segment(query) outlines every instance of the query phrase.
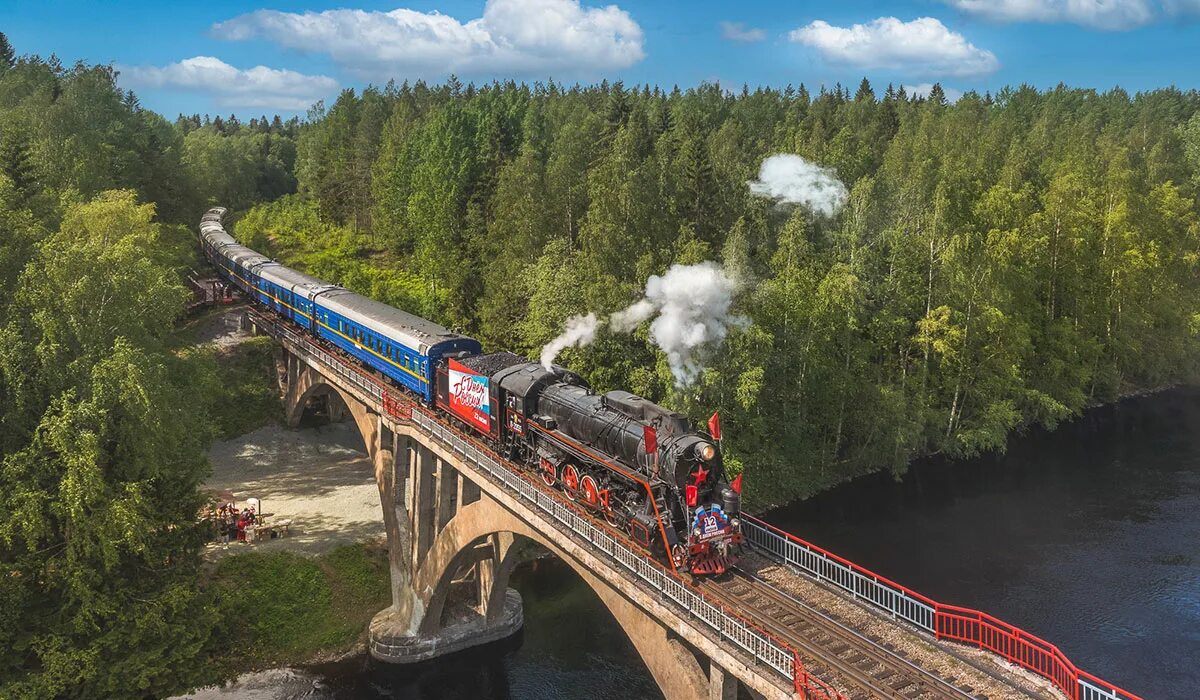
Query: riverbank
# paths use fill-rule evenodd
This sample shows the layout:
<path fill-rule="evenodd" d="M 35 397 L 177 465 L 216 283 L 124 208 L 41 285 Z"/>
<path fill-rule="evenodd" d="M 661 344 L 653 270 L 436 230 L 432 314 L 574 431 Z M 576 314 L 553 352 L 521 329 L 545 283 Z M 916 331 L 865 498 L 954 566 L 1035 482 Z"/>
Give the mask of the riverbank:
<path fill-rule="evenodd" d="M 208 688 L 181 697 L 219 693 L 227 681 L 249 675 L 267 684 L 284 683 L 279 666 L 324 664 L 363 654 L 368 624 L 372 616 L 390 603 L 390 581 L 378 493 L 371 465 L 352 424 L 336 424 L 291 430 L 282 425 L 270 338 L 252 336 L 239 327 L 240 307 L 212 309 L 200 315 L 179 331 L 179 350 L 216 365 L 216 385 L 205 388 L 219 397 L 212 416 L 217 438 L 207 453 L 212 470 L 203 487 L 212 495 L 244 504 L 247 498 L 258 498 L 273 521 L 291 521 L 288 536 L 254 543 L 208 544 L 204 551 L 205 564 L 200 582 L 217 620 L 217 644 L 209 659 Z"/>
<path fill-rule="evenodd" d="M 290 521 L 288 536 L 248 545 L 241 543 L 207 545 L 205 556 L 212 561 L 242 550 L 261 552 L 286 551 L 315 556 L 329 552 L 342 545 L 379 540 L 385 534 L 379 497 L 373 469 L 354 425 L 347 422 L 291 430 L 274 422 L 235 438 L 215 443 L 210 449 L 209 458 L 213 471 L 204 486 L 212 492 L 241 504 L 251 497 L 260 499 L 263 512 L 274 522 Z"/>
<path fill-rule="evenodd" d="M 217 678 L 230 678 L 243 673 L 286 665 L 327 663 L 359 653 L 365 648 L 366 630 L 372 616 L 391 602 L 386 549 L 376 543 L 344 545 L 315 557 L 284 551 L 243 553 L 223 558 L 203 584 L 212 594 L 222 617 L 221 634 L 226 651 L 213 660 Z"/>
<path fill-rule="evenodd" d="M 853 487 L 854 482 L 884 479 L 898 482 L 904 480 L 912 469 L 931 464 L 937 464 L 949 467 L 1003 459 L 1012 445 L 1025 441 L 1040 439 L 1067 430 L 1097 414 L 1118 409 L 1124 403 L 1151 398 L 1177 391 L 1200 390 L 1200 383 L 1190 385 L 1173 383 L 1151 388 L 1130 388 L 1111 401 L 1087 403 L 1078 414 L 1072 415 L 1059 422 L 1053 429 L 1037 425 L 1023 425 L 1009 431 L 1002 447 L 984 452 L 974 457 L 950 458 L 941 453 L 917 454 L 898 468 L 883 466 L 865 469 L 859 472 L 842 474 L 835 480 L 826 480 L 809 493 L 797 496 L 789 496 L 777 501 L 754 498 L 753 494 L 744 498 L 744 505 L 748 512 L 762 514 L 802 507 L 803 503 L 821 497 L 826 494 Z"/>

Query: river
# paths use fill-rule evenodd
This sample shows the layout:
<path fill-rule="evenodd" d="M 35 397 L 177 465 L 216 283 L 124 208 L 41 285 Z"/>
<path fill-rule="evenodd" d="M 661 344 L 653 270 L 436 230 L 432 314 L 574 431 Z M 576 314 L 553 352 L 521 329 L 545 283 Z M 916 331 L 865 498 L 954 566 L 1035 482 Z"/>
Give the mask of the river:
<path fill-rule="evenodd" d="M 1006 454 L 955 463 L 933 459 L 917 462 L 900 482 L 885 474 L 858 479 L 817 497 L 767 514 L 770 521 L 935 598 L 988 611 L 1056 644 L 1081 667 L 1148 699 L 1191 700 L 1200 696 L 1200 390 L 1173 390 L 1100 408 L 1050 434 L 1037 431 L 1013 439 Z M 526 626 L 520 639 L 410 670 L 380 669 L 359 658 L 327 668 L 262 674 L 213 697 L 268 698 L 554 699 L 586 697 L 593 700 L 662 697 L 618 625 L 586 586 L 561 562 L 541 559 L 517 571 L 513 583 L 524 595 Z"/>
<path fill-rule="evenodd" d="M 1039 431 L 1012 439 L 1007 454 L 956 463 L 929 459 L 913 466 L 901 482 L 882 474 L 860 479 L 802 503 L 767 514 L 772 522 L 942 602 L 981 609 L 1056 644 L 1081 668 L 1148 699 L 1192 700 L 1200 696 L 1200 389 L 1178 389 L 1099 408 L 1049 434 Z"/>

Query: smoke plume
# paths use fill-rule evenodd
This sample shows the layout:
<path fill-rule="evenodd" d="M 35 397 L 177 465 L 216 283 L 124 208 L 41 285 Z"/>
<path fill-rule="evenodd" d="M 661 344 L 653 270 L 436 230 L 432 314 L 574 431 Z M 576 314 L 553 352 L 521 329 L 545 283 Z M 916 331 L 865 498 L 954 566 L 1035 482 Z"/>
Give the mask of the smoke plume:
<path fill-rule="evenodd" d="M 581 347 L 590 344 L 594 339 L 596 333 L 601 323 L 593 312 L 586 315 L 573 316 L 567 320 L 563 333 L 544 346 L 541 352 L 540 359 L 542 365 L 549 369 L 557 355 L 565 348 L 573 346 Z"/>
<path fill-rule="evenodd" d="M 666 355 L 677 386 L 690 385 L 704 368 L 699 354 L 704 346 L 722 342 L 730 327 L 744 324 L 745 320 L 730 313 L 737 284 L 714 262 L 705 262 L 694 265 L 674 265 L 663 276 L 651 276 L 647 282 L 645 297 L 624 310 L 611 315 L 610 322 L 620 330 L 630 330 L 639 323 L 651 317 L 650 338 Z"/>
<path fill-rule="evenodd" d="M 812 211 L 831 217 L 840 210 L 848 198 L 847 188 L 836 176 L 834 171 L 809 162 L 797 155 L 791 154 L 778 154 L 766 158 L 760 166 L 759 179 L 748 183 L 753 194 L 792 204 L 800 205 Z"/>
<path fill-rule="evenodd" d="M 628 333 L 643 322 L 652 319 L 649 331 L 650 340 L 664 352 L 677 386 L 683 387 L 692 383 L 703 369 L 700 353 L 708 345 L 721 342 L 727 335 L 730 327 L 743 325 L 746 320 L 731 313 L 736 284 L 717 263 L 704 262 L 693 265 L 674 265 L 662 276 L 651 276 L 647 282 L 644 297 L 628 307 L 609 316 L 607 322 L 614 331 Z M 549 367 L 560 350 L 573 345 L 583 346 L 593 341 L 597 328 L 605 322 L 597 320 L 595 314 L 570 318 L 563 333 L 544 347 L 541 356 L 542 365 Z"/>

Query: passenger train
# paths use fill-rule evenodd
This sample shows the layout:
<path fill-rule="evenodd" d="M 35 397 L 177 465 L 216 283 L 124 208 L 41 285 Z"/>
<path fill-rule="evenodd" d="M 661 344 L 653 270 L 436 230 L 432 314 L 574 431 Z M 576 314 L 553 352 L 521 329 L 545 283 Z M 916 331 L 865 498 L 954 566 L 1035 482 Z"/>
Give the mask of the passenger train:
<path fill-rule="evenodd" d="M 742 541 L 740 522 L 740 479 L 731 483 L 724 470 L 716 422 L 707 433 L 693 429 L 686 417 L 626 391 L 594 392 L 580 376 L 556 365 L 548 368 L 509 352 L 484 353 L 478 340 L 284 266 L 238 243 L 221 225 L 226 209 L 212 208 L 201 219 L 200 240 L 204 254 L 224 278 L 268 311 L 381 375 L 448 420 L 474 432 L 496 450 L 623 532 L 676 570 L 696 574 L 718 574 L 735 565 Z"/>

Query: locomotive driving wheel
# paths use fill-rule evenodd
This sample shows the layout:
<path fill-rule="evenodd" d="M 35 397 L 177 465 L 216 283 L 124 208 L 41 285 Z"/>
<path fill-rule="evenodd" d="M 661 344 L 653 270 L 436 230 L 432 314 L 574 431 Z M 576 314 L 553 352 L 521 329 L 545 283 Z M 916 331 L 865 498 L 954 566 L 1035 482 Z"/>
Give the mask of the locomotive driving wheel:
<path fill-rule="evenodd" d="M 583 476 L 581 482 L 583 502 L 589 507 L 593 509 L 598 509 L 600 505 L 600 490 L 598 484 L 592 476 L 589 474 Z"/>
<path fill-rule="evenodd" d="M 541 478 L 546 485 L 550 487 L 554 486 L 558 480 L 557 469 L 553 463 L 548 460 L 542 459 L 539 470 Z"/>
<path fill-rule="evenodd" d="M 578 498 L 580 491 L 580 477 L 577 469 L 574 464 L 569 464 L 563 468 L 562 475 L 562 480 L 565 493 L 570 500 L 574 501 Z"/>

